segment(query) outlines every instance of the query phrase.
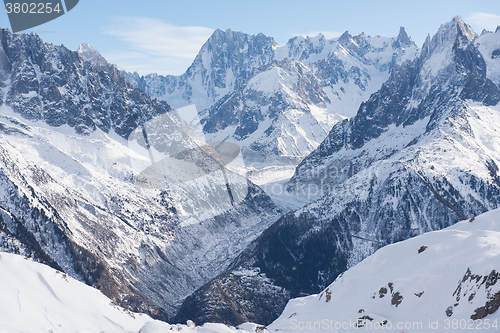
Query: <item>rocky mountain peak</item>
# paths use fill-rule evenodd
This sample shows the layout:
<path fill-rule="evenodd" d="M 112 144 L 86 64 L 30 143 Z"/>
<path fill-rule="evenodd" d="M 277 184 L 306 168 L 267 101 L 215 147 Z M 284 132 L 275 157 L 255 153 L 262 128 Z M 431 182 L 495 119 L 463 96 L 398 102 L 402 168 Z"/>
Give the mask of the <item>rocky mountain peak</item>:
<path fill-rule="evenodd" d="M 202 47 L 200 53 L 207 50 L 211 50 L 214 48 L 220 48 L 226 46 L 226 47 L 235 46 L 239 46 L 240 50 L 244 48 L 246 44 L 251 44 L 270 43 L 271 45 L 275 44 L 273 37 L 268 37 L 261 33 L 255 35 L 251 35 L 241 32 L 230 29 L 223 30 L 217 29 Z"/>
<path fill-rule="evenodd" d="M 127 137 L 129 133 L 141 123 L 157 115 L 170 111 L 170 107 L 164 102 L 157 102 L 128 83 L 116 67 L 110 64 L 96 51 L 88 45 L 82 45 L 76 53 L 62 46 L 56 46 L 46 43 L 37 35 L 13 34 L 4 29 L 0 37 L 0 55 L 1 60 L 0 85 L 6 88 L 0 94 L 0 105 L 5 104 L 26 119 L 34 121 L 42 121 L 53 127 L 69 125 L 79 134 L 89 135 L 98 128 L 107 133 L 112 130 L 123 137 Z"/>
<path fill-rule="evenodd" d="M 274 52 L 273 48 L 276 43 L 272 37 L 268 37 L 262 34 L 255 35 L 251 35 L 229 29 L 225 31 L 218 29 L 212 35 L 203 46 L 193 62 L 181 79 L 193 80 L 198 76 L 202 77 L 203 84 L 209 98 L 214 100 L 218 97 L 227 93 L 234 88 L 239 86 L 248 79 L 255 69 L 269 63 L 274 57 Z M 193 94 L 189 90 L 186 94 Z"/>
<path fill-rule="evenodd" d="M 345 31 L 339 38 L 338 40 L 340 44 L 345 45 L 346 45 L 350 42 L 352 37 L 349 33 L 348 31 Z"/>
<path fill-rule="evenodd" d="M 393 43 L 394 47 L 405 47 L 413 45 L 415 45 L 415 44 L 412 39 L 408 36 L 407 32 L 406 32 L 404 27 L 400 27 L 400 30 L 395 42 Z"/>
<path fill-rule="evenodd" d="M 483 29 L 480 35 L 480 36 L 484 36 L 483 35 L 491 33 L 492 32 L 485 29 Z"/>
<path fill-rule="evenodd" d="M 462 34 L 467 40 L 472 41 L 476 38 L 477 38 L 477 35 L 471 27 L 462 20 L 460 16 L 455 16 L 452 21 L 456 24 L 457 29 L 458 33 Z"/>
<path fill-rule="evenodd" d="M 456 44 L 459 46 L 463 46 L 473 41 L 477 38 L 477 35 L 470 26 L 463 22 L 459 16 L 455 16 L 450 22 L 441 25 L 437 33 L 433 36 L 431 40 L 426 40 L 422 48 L 422 57 L 427 57 L 431 53 L 435 53 L 440 52 Z"/>
<path fill-rule="evenodd" d="M 324 50 L 325 46 L 328 42 L 324 35 L 320 34 L 314 37 L 306 36 L 297 36 L 289 40 L 285 46 L 288 50 L 287 55 L 290 58 L 298 59 L 301 61 L 308 59 L 312 54 L 320 54 Z"/>
<path fill-rule="evenodd" d="M 77 52 L 84 61 L 87 61 L 91 63 L 99 68 L 104 68 L 108 66 L 109 65 L 106 59 L 97 51 L 91 46 L 87 43 L 83 43 L 78 47 Z"/>
<path fill-rule="evenodd" d="M 208 40 L 213 40 L 220 39 L 224 38 L 225 34 L 225 31 L 219 28 L 215 30 L 209 38 Z M 230 30 L 229 28 L 228 30 Z"/>

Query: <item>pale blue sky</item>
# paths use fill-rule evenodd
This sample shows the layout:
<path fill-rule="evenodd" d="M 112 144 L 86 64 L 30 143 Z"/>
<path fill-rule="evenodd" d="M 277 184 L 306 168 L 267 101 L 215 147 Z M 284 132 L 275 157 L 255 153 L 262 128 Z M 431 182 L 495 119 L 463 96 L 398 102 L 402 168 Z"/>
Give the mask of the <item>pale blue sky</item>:
<path fill-rule="evenodd" d="M 67 14 L 53 21 L 25 32 L 34 32 L 41 36 L 46 42 L 65 45 L 74 51 L 81 43 L 89 43 L 110 61 L 129 71 L 137 71 L 141 74 L 156 72 L 160 74 L 180 74 L 185 71 L 204 42 L 216 28 L 231 29 L 251 34 L 263 33 L 274 38 L 280 45 L 284 45 L 288 39 L 296 35 L 317 35 L 320 31 L 328 37 L 335 37 L 347 30 L 352 34 L 364 32 L 369 35 L 395 36 L 402 25 L 420 47 L 428 34 L 434 34 L 440 25 L 459 15 L 479 33 L 485 28 L 491 30 L 500 24 L 500 0 L 420 0 L 416 1 L 392 0 L 379 1 L 359 0 L 286 0 L 259 0 L 255 1 L 233 0 L 100 0 L 80 0 L 79 4 Z M 6 13 L 0 10 L 0 27 L 10 27 Z"/>

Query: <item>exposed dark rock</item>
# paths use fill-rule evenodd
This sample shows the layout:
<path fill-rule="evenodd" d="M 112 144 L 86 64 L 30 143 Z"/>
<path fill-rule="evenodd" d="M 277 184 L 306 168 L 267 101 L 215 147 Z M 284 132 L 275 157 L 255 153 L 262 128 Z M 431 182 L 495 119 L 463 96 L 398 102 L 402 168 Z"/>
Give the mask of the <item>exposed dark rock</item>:
<path fill-rule="evenodd" d="M 360 317 L 357 320 L 356 327 L 360 328 L 365 326 L 367 320 L 369 321 L 373 321 L 373 318 L 367 315 Z"/>
<path fill-rule="evenodd" d="M 391 304 L 397 307 L 398 307 L 399 303 L 400 305 L 403 299 L 403 295 L 402 297 L 399 292 L 397 292 L 392 295 Z"/>
<path fill-rule="evenodd" d="M 207 284 L 201 288 L 195 293 L 187 298 L 180 309 L 175 321 L 180 322 L 184 322 L 190 318 L 196 318 L 198 323 L 211 322 L 220 322 L 228 324 L 236 322 L 257 322 L 257 320 L 265 325 L 269 324 L 279 315 L 289 299 L 289 294 L 283 289 L 272 285 L 264 275 L 254 271 L 251 275 L 235 274 L 233 273 L 225 274 L 219 277 L 216 284 Z M 247 307 L 243 304 L 239 303 L 242 299 L 247 300 L 253 307 Z"/>
<path fill-rule="evenodd" d="M 484 306 L 477 308 L 471 316 L 470 318 L 473 320 L 481 319 L 486 317 L 486 316 L 494 313 L 499 309 L 500 305 L 500 291 L 495 294 L 486 302 Z"/>
<path fill-rule="evenodd" d="M 449 317 L 451 317 L 453 314 L 453 308 L 454 307 L 450 306 L 445 310 L 446 315 Z"/>
<path fill-rule="evenodd" d="M 92 63 L 85 61 L 78 52 L 71 51 L 62 46 L 47 45 L 36 35 L 13 34 L 4 28 L 0 34 L 1 52 L 8 64 L 3 67 L 9 71 L 2 73 L 11 78 L 11 87 L 7 93 L 5 103 L 25 118 L 32 121 L 41 120 L 52 126 L 57 127 L 66 124 L 74 128 L 77 133 L 87 135 L 99 128 L 105 132 L 114 131 L 125 138 L 138 126 L 153 117 L 171 110 L 167 103 L 153 100 L 142 91 L 133 87 L 113 65 L 108 64 L 94 67 Z"/>
<path fill-rule="evenodd" d="M 485 304 L 474 311 L 470 318 L 474 320 L 483 318 L 490 314 L 492 314 L 496 312 L 500 306 L 500 291 L 495 291 L 493 288 L 500 278 L 500 273 L 493 269 L 488 275 L 484 275 L 473 274 L 468 268 L 453 294 L 455 296 L 457 303 L 453 306 L 458 306 L 462 298 L 466 298 L 468 302 L 472 302 L 477 294 L 478 293 L 485 293 L 487 300 Z M 481 291 L 483 287 L 485 291 Z M 449 309 L 453 307 L 450 306 Z"/>

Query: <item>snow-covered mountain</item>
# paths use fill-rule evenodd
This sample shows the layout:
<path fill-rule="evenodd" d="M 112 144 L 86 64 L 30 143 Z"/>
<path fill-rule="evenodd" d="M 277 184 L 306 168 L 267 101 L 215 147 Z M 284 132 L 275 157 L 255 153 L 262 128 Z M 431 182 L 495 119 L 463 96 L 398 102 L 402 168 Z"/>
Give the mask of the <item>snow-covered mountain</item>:
<path fill-rule="evenodd" d="M 221 324 L 206 324 L 197 328 L 191 323 L 184 325 L 171 325 L 152 319 L 146 315 L 131 312 L 120 307 L 113 301 L 98 291 L 76 280 L 64 273 L 39 263 L 31 261 L 29 258 L 0 251 L 0 293 L 2 297 L 0 304 L 0 332 L 11 333 L 51 332 L 56 333 L 80 332 L 135 333 L 157 333 L 169 331 L 200 333 L 245 333 L 268 332 L 262 326 L 247 323 L 237 328 L 225 326 Z"/>
<path fill-rule="evenodd" d="M 500 26 L 498 26 L 495 33 L 491 32 L 485 31 L 476 39 L 475 44 L 478 49 L 481 53 L 487 64 L 487 77 L 496 84 L 500 87 L 500 61 L 497 60 L 500 59 L 500 40 L 498 37 L 498 33 L 500 30 Z"/>
<path fill-rule="evenodd" d="M 211 146 L 202 141 L 167 103 L 154 100 L 127 82 L 117 69 L 96 55 L 95 51 L 84 45 L 75 53 L 63 47 L 44 43 L 37 35 L 13 34 L 3 29 L 0 36 L 0 225 L 0 249 L 32 257 L 95 287 L 124 307 L 166 319 L 174 315 L 183 298 L 223 270 L 253 239 L 279 217 L 276 207 L 264 192 L 245 178 L 230 172 L 226 166 L 238 151 L 224 145 Z"/>
<path fill-rule="evenodd" d="M 78 133 L 87 135 L 99 129 L 105 132 L 112 130 L 119 135 L 126 138 L 130 132 L 143 122 L 171 110 L 170 106 L 164 102 L 153 101 L 149 96 L 129 84 L 115 67 L 109 64 L 96 66 L 89 62 L 83 60 L 80 52 L 73 52 L 63 47 L 46 44 L 36 35 L 13 34 L 2 28 L 0 38 L 3 44 L 0 50 L 0 105 L 8 105 L 14 112 L 31 121 L 42 121 L 51 126 L 69 125 Z"/>
<path fill-rule="evenodd" d="M 125 73 L 126 77 L 153 97 L 167 101 L 175 107 L 195 104 L 200 114 L 193 126 L 198 126 L 208 142 L 231 142 L 241 147 L 245 167 L 233 170 L 245 174 L 259 185 L 269 184 L 268 193 L 273 182 L 286 180 L 291 176 L 296 165 L 308 154 L 316 148 L 336 122 L 354 115 L 360 103 L 376 91 L 387 78 L 393 66 L 415 57 L 418 49 L 402 27 L 397 38 L 370 37 L 363 34 L 353 36 L 346 32 L 340 38 L 328 40 L 322 35 L 315 37 L 296 37 L 280 48 L 273 39 L 261 35 L 253 36 L 231 31 L 216 31 L 206 43 L 187 72 L 180 77 L 164 77 L 156 75 L 141 76 Z"/>
<path fill-rule="evenodd" d="M 174 108 L 180 108 L 194 103 L 199 111 L 203 110 L 211 106 L 220 98 L 246 82 L 252 75 L 257 68 L 268 64 L 273 60 L 276 44 L 273 38 L 260 34 L 254 36 L 230 30 L 224 31 L 217 29 L 202 47 L 192 64 L 182 76 L 165 76 L 154 74 L 143 76 L 137 74 L 123 73 L 131 83 L 140 88 L 154 98 L 167 101 Z"/>
<path fill-rule="evenodd" d="M 442 228 L 500 206 L 500 178 L 497 171 L 500 160 L 500 134 L 494 124 L 500 123 L 499 88 L 487 77 L 494 77 L 495 68 L 475 46 L 481 41 L 468 25 L 457 17 L 442 26 L 432 39 L 428 38 L 416 59 L 394 67 L 390 76 L 380 89 L 361 105 L 356 116 L 336 124 L 321 145 L 300 163 L 286 188 L 290 193 L 308 199 L 311 203 L 282 217 L 242 253 L 229 270 L 201 288 L 187 299 L 180 311 L 179 318 L 190 318 L 201 322 L 231 317 L 232 323 L 249 320 L 268 324 L 270 317 L 277 316 L 288 298 L 320 292 L 341 273 L 381 247 L 420 234 Z M 500 32 L 480 37 L 500 40 Z"/>
<path fill-rule="evenodd" d="M 335 281 L 319 294 L 291 300 L 280 317 L 267 328 L 271 332 L 356 332 L 360 330 L 371 332 L 402 332 L 408 333 L 429 331 L 463 332 L 474 329 L 495 333 L 500 327 L 500 219 L 500 210 L 496 209 L 469 220 L 465 220 L 443 230 L 428 233 L 396 244 L 388 245 L 337 277 Z"/>

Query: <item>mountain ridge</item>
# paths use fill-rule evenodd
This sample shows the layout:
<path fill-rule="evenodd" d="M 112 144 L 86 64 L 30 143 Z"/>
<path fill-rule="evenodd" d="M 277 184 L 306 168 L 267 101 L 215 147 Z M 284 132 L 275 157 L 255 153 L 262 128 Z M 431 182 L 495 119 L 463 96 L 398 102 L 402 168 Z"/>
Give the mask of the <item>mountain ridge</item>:
<path fill-rule="evenodd" d="M 499 210 L 496 209 L 441 230 L 432 232 L 382 248 L 355 266 L 338 276 L 334 282 L 318 294 L 291 300 L 282 315 L 267 328 L 271 331 L 290 332 L 300 329 L 316 332 L 327 330 L 352 332 L 362 329 L 372 332 L 383 330 L 403 330 L 407 332 L 419 332 L 423 330 L 446 330 L 452 332 L 464 332 L 463 322 L 472 323 L 487 323 L 484 329 L 488 331 L 495 331 L 500 326 L 498 271 L 496 263 L 499 255 L 495 250 L 498 245 L 498 228 Z"/>
<path fill-rule="evenodd" d="M 413 57 L 419 49 L 402 28 L 396 38 L 372 37 L 361 34 L 352 36 L 346 31 L 340 38 L 328 40 L 323 36 L 309 37 L 296 37 L 289 40 L 285 46 L 279 46 L 271 39 L 262 35 L 252 36 L 240 33 L 219 30 L 206 42 L 185 74 L 177 77 L 163 77 L 152 75 L 143 78 L 124 72 L 127 78 L 159 99 L 174 100 L 174 107 L 194 103 L 199 115 L 189 123 L 209 142 L 231 142 L 241 147 L 244 165 L 232 170 L 248 177 L 272 196 L 272 189 L 276 181 L 281 182 L 290 177 L 294 167 L 309 153 L 316 148 L 337 121 L 353 116 L 360 102 L 368 98 L 387 78 L 393 66 Z M 170 88 L 164 88 L 175 80 L 177 88 L 193 91 L 193 95 L 183 95 L 184 104 L 180 103 L 179 94 Z M 231 78 L 232 86 L 225 85 L 222 79 L 215 80 L 209 69 L 220 78 Z M 289 208 L 284 199 L 273 196 L 279 202 Z M 259 40 L 257 53 L 252 51 L 256 48 L 254 40 Z M 235 43 L 233 36 L 241 36 L 236 39 L 245 42 Z M 249 69 L 242 72 L 241 68 Z"/>

